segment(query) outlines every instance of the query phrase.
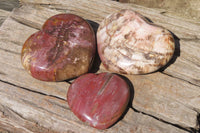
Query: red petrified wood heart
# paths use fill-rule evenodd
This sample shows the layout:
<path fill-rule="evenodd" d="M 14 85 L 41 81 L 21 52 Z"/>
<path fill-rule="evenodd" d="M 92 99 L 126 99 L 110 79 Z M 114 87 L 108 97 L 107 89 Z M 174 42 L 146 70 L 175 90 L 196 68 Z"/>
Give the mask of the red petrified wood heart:
<path fill-rule="evenodd" d="M 59 81 L 64 80 L 75 77 L 87 72 L 92 64 L 95 52 L 96 47 L 95 40 L 95 35 L 93 30 L 89 24 L 82 18 L 78 16 L 71 14 L 58 14 L 48 19 L 44 24 L 41 31 L 39 31 L 29 37 L 24 44 L 22 51 L 22 63 L 25 69 L 35 78 L 45 81 Z"/>
<path fill-rule="evenodd" d="M 91 74 L 86 74 L 82 76 L 81 76 L 74 81 L 69 88 L 67 96 L 67 100 L 72 112 L 81 120 L 89 124 L 89 125 L 98 129 L 105 129 L 109 127 L 115 123 L 118 120 L 125 110 L 129 101 L 130 96 L 130 92 L 129 88 L 127 84 L 123 79 L 116 75 L 115 74 L 105 73 L 98 74 L 98 75 L 89 73 Z"/>

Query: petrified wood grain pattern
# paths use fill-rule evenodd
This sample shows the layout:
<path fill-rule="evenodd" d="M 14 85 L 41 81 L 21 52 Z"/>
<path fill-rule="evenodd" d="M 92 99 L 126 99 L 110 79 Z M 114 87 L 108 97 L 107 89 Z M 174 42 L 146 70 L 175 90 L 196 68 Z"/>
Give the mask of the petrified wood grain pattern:
<path fill-rule="evenodd" d="M 169 29 L 180 38 L 180 49 L 177 47 L 175 54 L 177 58 L 174 63 L 164 70 L 163 73 L 158 72 L 150 75 L 136 76 L 129 76 L 125 75 L 133 85 L 134 92 L 132 106 L 140 112 L 136 112 L 131 107 L 122 120 L 112 127 L 104 131 L 107 132 L 155 132 L 178 132 L 187 132 L 193 130 L 198 130 L 198 125 L 197 121 L 200 110 L 199 97 L 200 86 L 199 79 L 199 63 L 200 59 L 199 52 L 199 43 L 198 39 L 200 35 L 198 31 L 200 26 L 196 24 L 166 16 L 161 15 L 158 11 L 138 6 L 131 6 L 105 0 L 99 1 L 95 0 L 87 1 L 81 1 L 77 0 L 71 1 L 51 1 L 49 6 L 49 1 L 38 0 L 32 1 L 23 1 L 38 5 L 42 4 L 42 6 L 23 6 L 13 11 L 11 16 L 3 23 L 0 29 L 0 60 L 1 64 L 0 71 L 0 118 L 0 127 L 8 131 L 25 132 L 103 132 L 87 126 L 78 120 L 69 109 L 66 103 L 66 94 L 69 86 L 69 82 L 62 82 L 52 83 L 42 82 L 35 79 L 28 75 L 22 67 L 20 59 L 20 55 L 22 46 L 27 37 L 40 29 L 45 20 L 49 17 L 62 12 L 67 12 L 74 13 L 92 21 L 99 23 L 104 17 L 113 12 L 123 8 L 130 8 L 140 12 L 151 19 L 156 23 L 161 25 Z M 170 124 L 175 124 L 183 129 L 180 129 Z M 99 72 L 104 71 L 102 67 Z M 177 42 L 179 38 L 175 38 Z"/>
<path fill-rule="evenodd" d="M 75 80 L 70 86 L 67 93 L 67 98 L 68 104 L 72 112 L 81 120 L 98 129 L 106 129 L 112 126 L 122 115 L 125 111 L 130 100 L 130 90 L 129 86 L 124 79 L 123 79 L 119 76 L 118 75 L 105 72 L 106 73 L 94 74 L 90 73 L 88 74 L 82 75 L 76 79 Z"/>
<path fill-rule="evenodd" d="M 195 21 L 194 23 L 182 20 L 182 19 L 175 18 L 172 16 L 168 16 L 162 15 L 160 11 L 150 9 L 140 6 L 126 4 L 122 4 L 105 0 L 99 1 L 94 0 L 86 1 L 76 1 L 78 2 L 70 1 L 58 1 L 54 0 L 50 2 L 51 4 L 49 5 L 49 1 L 45 0 L 21 0 L 21 3 L 26 3 L 38 5 L 42 4 L 44 6 L 48 7 L 65 12 L 69 12 L 74 13 L 81 16 L 85 16 L 85 18 L 99 23 L 109 14 L 117 11 L 121 9 L 132 9 L 142 14 L 150 19 L 157 24 L 162 26 L 174 33 L 175 35 L 176 46 L 175 47 L 175 55 L 171 61 L 174 65 L 169 65 L 168 69 L 164 69 L 163 73 L 188 81 L 199 86 L 200 86 L 200 69 L 199 65 L 200 59 L 200 53 L 197 51 L 200 51 L 199 43 L 200 33 L 200 26 Z M 24 19 L 34 17 L 34 13 L 33 15 L 31 9 L 29 10 L 25 9 L 24 12 L 21 7 L 19 10 L 22 10 L 22 12 L 30 15 L 23 15 L 17 14 L 17 12 L 13 14 L 16 18 L 20 19 Z M 29 25 L 35 24 L 39 27 L 38 23 L 40 23 L 42 17 L 47 18 L 51 15 L 43 12 L 46 16 L 41 15 L 40 17 L 35 19 L 30 22 L 28 21 Z M 98 6 L 98 8 L 94 7 Z M 40 12 L 35 12 L 38 13 Z"/>
<path fill-rule="evenodd" d="M 35 78 L 40 80 L 47 81 L 61 81 L 71 79 L 88 72 L 92 65 L 94 59 L 96 48 L 96 40 L 95 34 L 92 28 L 88 22 L 82 18 L 76 15 L 70 14 L 63 14 L 65 13 L 53 16 L 46 20 L 41 30 L 31 35 L 25 42 L 22 49 L 21 57 L 22 63 L 27 72 Z"/>
<path fill-rule="evenodd" d="M 137 12 L 132 10 L 124 9 L 117 12 L 113 13 L 109 15 L 101 22 L 97 32 L 97 40 L 98 52 L 103 65 L 110 71 L 112 72 L 128 74 L 145 74 L 154 72 L 166 65 L 172 57 L 174 53 L 175 48 L 175 44 L 174 39 L 172 35 L 168 30 L 163 27 L 154 24 L 149 22 L 146 18 Z"/>

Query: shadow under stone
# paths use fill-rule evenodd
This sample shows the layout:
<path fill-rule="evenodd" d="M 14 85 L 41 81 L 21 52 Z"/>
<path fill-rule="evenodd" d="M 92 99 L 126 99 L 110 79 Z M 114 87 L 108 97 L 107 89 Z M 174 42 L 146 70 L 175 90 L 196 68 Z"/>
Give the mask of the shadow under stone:
<path fill-rule="evenodd" d="M 93 64 L 89 72 L 94 73 L 96 73 L 99 69 L 101 62 L 98 52 L 97 47 L 97 37 L 96 40 L 96 48 L 95 57 L 93 61 Z M 93 28 L 95 35 L 96 38 L 97 31 L 99 26 L 99 24 L 95 22 L 90 20 L 86 20 L 91 26 Z"/>

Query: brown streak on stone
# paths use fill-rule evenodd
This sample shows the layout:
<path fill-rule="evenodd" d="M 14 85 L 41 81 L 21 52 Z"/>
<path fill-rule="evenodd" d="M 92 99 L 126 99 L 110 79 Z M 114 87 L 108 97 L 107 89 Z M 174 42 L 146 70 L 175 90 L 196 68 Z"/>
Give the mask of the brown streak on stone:
<path fill-rule="evenodd" d="M 142 70 L 145 70 L 141 67 L 136 65 L 133 66 L 138 70 L 138 74 L 143 74 L 146 73 Z"/>
<path fill-rule="evenodd" d="M 98 105 L 98 103 L 95 103 L 91 110 L 91 114 L 94 114 L 96 112 Z"/>
<path fill-rule="evenodd" d="M 125 39 L 129 39 L 128 38 L 130 34 L 130 32 L 125 35 L 124 36 Z"/>
<path fill-rule="evenodd" d="M 176 42 L 175 41 L 173 37 L 174 36 L 169 36 L 168 39 L 168 43 L 172 45 L 169 45 L 171 49 L 176 49 L 174 48 L 176 47 L 171 44 Z"/>
<path fill-rule="evenodd" d="M 122 27 L 120 26 L 119 25 L 116 31 L 120 31 Z"/>
<path fill-rule="evenodd" d="M 59 32 L 57 37 L 55 46 L 52 48 L 50 50 L 47 54 L 51 56 L 48 56 L 48 60 L 49 62 L 48 66 L 51 66 L 59 57 L 63 49 L 63 43 L 64 37 L 67 31 L 66 26 L 67 25 L 62 25 L 61 28 L 58 29 L 61 29 Z"/>
<path fill-rule="evenodd" d="M 154 39 L 151 34 L 147 36 L 147 40 L 151 40 L 150 41 L 153 39 Z"/>
<path fill-rule="evenodd" d="M 165 32 L 164 28 L 163 30 L 162 28 L 161 33 L 164 34 Z"/>
<path fill-rule="evenodd" d="M 117 19 L 123 15 L 121 13 L 117 13 L 116 15 L 116 19 Z"/>
<path fill-rule="evenodd" d="M 169 38 L 169 41 L 174 42 L 176 41 L 174 39 L 171 35 Z"/>
<path fill-rule="evenodd" d="M 97 95 L 101 95 L 106 88 L 107 85 L 110 81 L 113 76 L 113 75 L 108 73 L 108 74 L 105 75 L 103 79 L 105 79 L 105 81 L 101 88 L 98 92 Z"/>
<path fill-rule="evenodd" d="M 125 70 L 120 67 L 117 68 L 119 68 L 119 72 L 124 74 L 128 74 Z"/>
<path fill-rule="evenodd" d="M 155 58 L 155 55 L 149 53 L 145 54 L 147 53 L 143 53 L 143 57 L 144 55 L 145 59 L 150 60 Z M 151 55 L 152 55 L 152 56 L 151 57 Z"/>

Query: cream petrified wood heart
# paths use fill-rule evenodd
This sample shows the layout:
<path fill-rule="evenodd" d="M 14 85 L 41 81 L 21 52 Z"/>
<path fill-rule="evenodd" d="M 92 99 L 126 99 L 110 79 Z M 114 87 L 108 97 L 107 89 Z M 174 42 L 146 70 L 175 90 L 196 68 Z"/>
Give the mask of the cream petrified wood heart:
<path fill-rule="evenodd" d="M 174 39 L 171 33 L 166 29 L 160 26 L 154 24 L 147 21 L 147 19 L 140 14 L 131 10 L 124 9 L 114 13 L 106 17 L 101 23 L 99 28 L 97 32 L 97 37 L 98 51 L 103 64 L 109 71 L 128 74 L 143 74 L 152 72 L 157 70 L 167 64 L 172 57 L 175 49 L 175 44 Z"/>

